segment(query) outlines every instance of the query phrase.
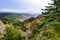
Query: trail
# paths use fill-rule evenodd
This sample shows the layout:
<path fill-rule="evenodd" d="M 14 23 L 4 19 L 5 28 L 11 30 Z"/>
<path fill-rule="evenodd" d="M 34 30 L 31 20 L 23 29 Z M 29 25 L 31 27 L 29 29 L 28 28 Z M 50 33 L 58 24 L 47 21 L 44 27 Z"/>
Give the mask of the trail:
<path fill-rule="evenodd" d="M 35 27 L 39 22 L 40 21 L 39 18 L 35 18 L 35 23 L 30 26 L 30 27 L 26 32 L 26 39 L 24 40 L 31 40 L 29 39 L 32 35 L 32 33 Z"/>

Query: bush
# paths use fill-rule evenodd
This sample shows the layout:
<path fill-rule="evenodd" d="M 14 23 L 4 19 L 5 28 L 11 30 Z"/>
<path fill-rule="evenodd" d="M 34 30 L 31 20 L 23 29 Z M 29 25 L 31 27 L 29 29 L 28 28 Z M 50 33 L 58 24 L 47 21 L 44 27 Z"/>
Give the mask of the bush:
<path fill-rule="evenodd" d="M 20 31 L 10 26 L 6 26 L 6 34 L 4 36 L 4 40 L 22 40 L 21 33 L 20 35 Z"/>
<path fill-rule="evenodd" d="M 60 22 L 55 22 L 54 25 L 55 25 L 55 29 L 60 33 Z"/>

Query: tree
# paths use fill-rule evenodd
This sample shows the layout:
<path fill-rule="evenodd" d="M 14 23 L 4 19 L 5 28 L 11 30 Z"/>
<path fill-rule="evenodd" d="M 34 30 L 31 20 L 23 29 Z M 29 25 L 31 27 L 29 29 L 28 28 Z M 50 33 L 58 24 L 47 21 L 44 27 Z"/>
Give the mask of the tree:
<path fill-rule="evenodd" d="M 46 12 L 44 13 L 49 13 L 54 10 L 58 11 L 59 13 L 60 11 L 60 0 L 50 0 L 54 2 L 52 3 L 47 3 L 51 6 L 46 6 L 45 5 L 46 9 L 40 9 L 42 10 Z"/>

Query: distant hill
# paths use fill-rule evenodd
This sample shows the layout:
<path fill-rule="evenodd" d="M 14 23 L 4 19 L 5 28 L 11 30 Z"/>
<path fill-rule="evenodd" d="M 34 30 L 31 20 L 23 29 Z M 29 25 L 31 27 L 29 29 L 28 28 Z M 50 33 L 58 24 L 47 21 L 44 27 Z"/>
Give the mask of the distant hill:
<path fill-rule="evenodd" d="M 0 13 L 0 20 L 7 21 L 5 22 L 10 21 L 20 21 L 18 20 L 22 21 L 19 19 L 24 19 L 26 17 L 24 15 L 15 13 Z"/>
<path fill-rule="evenodd" d="M 12 13 L 0 13 L 0 18 L 10 15 L 12 15 Z"/>
<path fill-rule="evenodd" d="M 34 14 L 24 13 L 15 13 L 5 12 L 1 12 L 0 15 L 0 20 L 3 19 L 8 19 L 9 21 L 13 20 L 11 21 L 19 21 L 17 20 L 22 21 L 23 21 L 31 17 L 36 17 L 38 15 Z"/>

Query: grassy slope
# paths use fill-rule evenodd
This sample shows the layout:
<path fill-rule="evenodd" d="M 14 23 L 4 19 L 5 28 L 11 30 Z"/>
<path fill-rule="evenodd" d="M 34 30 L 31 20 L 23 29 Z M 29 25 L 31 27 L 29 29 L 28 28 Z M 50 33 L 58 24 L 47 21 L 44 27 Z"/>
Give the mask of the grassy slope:
<path fill-rule="evenodd" d="M 41 21 L 39 25 L 41 25 L 41 22 L 45 23 L 44 24 L 43 26 L 36 26 L 38 27 L 42 27 L 40 28 L 35 28 L 35 30 L 38 30 L 34 33 L 32 34 L 35 34 L 33 38 L 30 40 L 49 40 L 47 39 L 54 40 L 60 40 L 60 33 L 59 35 L 60 31 L 60 20 L 59 22 L 60 18 L 60 15 L 59 17 L 60 13 L 50 13 L 46 15 L 45 14 L 45 18 L 44 16 L 42 17 L 46 19 Z M 39 31 L 39 33 L 37 35 L 36 33 Z M 42 18 L 41 17 L 41 19 L 42 19 Z"/>
<path fill-rule="evenodd" d="M 37 17 L 38 18 L 40 18 L 41 19 L 39 24 L 38 24 L 36 28 L 34 28 L 34 29 L 31 40 L 49 40 L 47 39 L 52 40 L 60 40 L 60 13 L 53 10 L 54 11 L 48 14 L 43 15 L 45 14 L 43 14 Z M 25 21 L 24 23 L 26 23 L 24 25 L 28 28 L 34 23 L 34 19 L 33 21 L 34 17 L 33 19 Z M 35 24 L 35 26 L 36 26 L 36 25 Z"/>

